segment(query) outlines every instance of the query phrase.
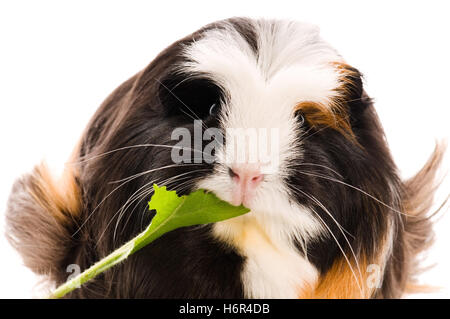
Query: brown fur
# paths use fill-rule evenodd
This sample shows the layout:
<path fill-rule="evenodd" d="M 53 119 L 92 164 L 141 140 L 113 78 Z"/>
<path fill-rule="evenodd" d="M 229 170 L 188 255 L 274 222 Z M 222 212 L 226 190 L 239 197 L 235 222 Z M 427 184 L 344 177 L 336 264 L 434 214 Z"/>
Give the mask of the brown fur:
<path fill-rule="evenodd" d="M 422 169 L 413 177 L 404 182 L 404 192 L 403 196 L 404 210 L 407 215 L 403 217 L 404 225 L 403 240 L 404 262 L 402 271 L 403 275 L 398 288 L 399 290 L 408 292 L 429 291 L 425 286 L 419 286 L 415 283 L 417 275 L 423 270 L 419 265 L 419 255 L 430 247 L 434 240 L 434 235 L 431 218 L 445 206 L 445 201 L 433 214 L 430 211 L 433 205 L 434 194 L 441 180 L 437 180 L 437 172 L 441 165 L 444 155 L 446 146 L 437 144 L 432 155 Z"/>
<path fill-rule="evenodd" d="M 305 120 L 312 126 L 319 129 L 323 127 L 334 129 L 338 131 L 353 140 L 355 139 L 354 135 L 348 121 L 348 115 L 345 115 L 344 111 L 337 107 L 331 107 L 318 102 L 304 101 L 305 102 L 298 103 L 294 109 L 295 111 L 299 110 L 303 112 L 305 116 Z"/>
<path fill-rule="evenodd" d="M 68 265 L 65 261 L 73 244 L 71 236 L 73 227 L 77 224 L 77 218 L 80 212 L 81 204 L 80 200 L 81 196 L 74 171 L 68 168 L 59 179 L 54 179 L 46 165 L 42 163 L 34 168 L 32 172 L 23 176 L 15 182 L 7 208 L 7 227 L 6 236 L 15 249 L 22 255 L 25 265 L 39 275 L 47 275 L 53 279 L 59 278 L 58 274 Z"/>

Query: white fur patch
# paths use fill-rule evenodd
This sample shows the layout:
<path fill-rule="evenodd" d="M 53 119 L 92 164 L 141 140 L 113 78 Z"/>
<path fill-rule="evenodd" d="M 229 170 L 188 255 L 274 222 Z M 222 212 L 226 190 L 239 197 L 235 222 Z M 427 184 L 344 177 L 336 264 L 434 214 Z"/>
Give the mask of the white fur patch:
<path fill-rule="evenodd" d="M 245 296 L 249 298 L 297 298 L 305 286 L 315 286 L 318 276 L 316 268 L 300 255 L 298 249 L 294 246 L 293 237 L 288 237 L 296 232 L 282 221 L 279 222 L 275 220 L 265 219 L 258 214 L 251 212 L 245 216 L 214 224 L 213 233 L 220 239 L 231 244 L 238 249 L 239 253 L 246 257 L 241 278 L 243 283 Z M 303 218 L 298 214 L 299 219 Z"/>
<path fill-rule="evenodd" d="M 184 54 L 190 61 L 180 67 L 186 72 L 196 74 L 200 73 L 211 78 L 226 91 L 226 100 L 222 106 L 221 122 L 222 128 L 278 128 L 279 134 L 278 169 L 276 173 L 267 175 L 257 189 L 253 200 L 249 206 L 251 212 L 247 215 L 214 225 L 214 235 L 234 246 L 246 257 L 242 278 L 246 297 L 261 298 L 296 298 L 306 284 L 314 286 L 317 280 L 318 274 L 314 266 L 305 259 L 294 244 L 296 239 L 304 248 L 311 238 L 326 234 L 322 226 L 312 213 L 289 199 L 288 191 L 283 180 L 287 173 L 287 165 L 293 161 L 301 159 L 301 129 L 293 114 L 295 105 L 304 101 L 318 102 L 327 105 L 337 94 L 336 89 L 339 85 L 339 75 L 333 67 L 331 62 L 343 62 L 341 57 L 319 37 L 318 29 L 309 25 L 293 22 L 259 20 L 252 22 L 257 35 L 258 51 L 256 55 L 245 39 L 230 25 L 224 24 L 225 28 L 206 31 L 202 38 L 184 48 Z M 223 148 L 217 152 L 219 163 L 214 174 L 197 183 L 197 186 L 211 191 L 224 200 L 230 201 L 232 181 L 222 160 L 226 155 Z"/>

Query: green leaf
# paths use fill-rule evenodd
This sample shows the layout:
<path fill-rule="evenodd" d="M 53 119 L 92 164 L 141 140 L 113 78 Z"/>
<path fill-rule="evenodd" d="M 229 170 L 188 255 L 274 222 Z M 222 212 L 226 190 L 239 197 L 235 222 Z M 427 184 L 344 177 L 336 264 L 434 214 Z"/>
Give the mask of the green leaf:
<path fill-rule="evenodd" d="M 249 212 L 249 209 L 242 206 L 233 206 L 228 203 L 221 200 L 212 193 L 208 193 L 203 190 L 198 190 L 190 194 L 179 197 L 175 191 L 168 191 L 165 186 L 159 188 L 155 183 L 154 187 L 154 193 L 149 203 L 149 210 L 156 210 L 156 214 L 153 218 L 150 224 L 144 231 L 128 242 L 74 278 L 57 288 L 49 298 L 60 298 L 96 276 L 102 272 L 125 260 L 130 255 L 141 249 L 156 239 L 168 232 L 181 227 L 185 227 L 195 225 L 212 223 L 239 216 Z"/>

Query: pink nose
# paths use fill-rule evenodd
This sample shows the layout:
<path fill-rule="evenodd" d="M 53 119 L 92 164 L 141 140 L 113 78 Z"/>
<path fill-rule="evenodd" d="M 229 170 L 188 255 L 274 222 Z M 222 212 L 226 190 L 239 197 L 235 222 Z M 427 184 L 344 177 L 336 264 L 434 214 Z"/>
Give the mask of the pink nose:
<path fill-rule="evenodd" d="M 263 180 L 263 176 L 260 171 L 259 169 L 245 165 L 240 165 L 242 166 L 234 167 L 230 169 L 229 173 L 233 180 L 240 184 L 244 184 L 248 186 L 253 188 L 259 185 L 262 180 Z"/>
<path fill-rule="evenodd" d="M 245 204 L 249 202 L 253 197 L 256 189 L 259 184 L 263 181 L 264 177 L 259 168 L 259 167 L 249 164 L 242 164 L 233 166 L 233 168 L 229 169 L 229 176 L 233 179 L 232 200 L 232 204 L 236 205 Z"/>

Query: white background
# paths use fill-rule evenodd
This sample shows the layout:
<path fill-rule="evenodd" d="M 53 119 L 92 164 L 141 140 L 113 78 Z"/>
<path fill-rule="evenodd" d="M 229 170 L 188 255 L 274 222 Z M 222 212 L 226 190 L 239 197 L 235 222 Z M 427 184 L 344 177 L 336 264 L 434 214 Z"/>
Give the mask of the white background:
<path fill-rule="evenodd" d="M 347 61 L 365 74 L 367 92 L 374 98 L 394 157 L 404 178 L 410 176 L 420 168 L 432 151 L 436 139 L 444 139 L 449 137 L 450 81 L 450 23 L 448 1 L 331 1 L 201 1 L 122 1 L 64 1 L 1 1 L 0 8 L 0 222 L 2 234 L 0 238 L 0 298 L 31 297 L 36 280 L 35 276 L 21 265 L 21 260 L 9 246 L 3 236 L 5 202 L 14 179 L 45 157 L 55 168 L 60 168 L 69 155 L 87 122 L 104 98 L 122 82 L 147 65 L 159 51 L 176 40 L 212 21 L 233 16 L 287 18 L 314 23 L 320 26 L 323 37 L 339 50 Z M 436 225 L 437 241 L 425 260 L 425 265 L 437 264 L 434 268 L 420 277 L 421 282 L 444 287 L 441 291 L 419 297 L 450 297 L 450 260 L 449 256 L 450 232 L 450 217 L 447 213 Z M 442 200 L 448 194 L 450 189 L 447 177 L 437 197 Z"/>

